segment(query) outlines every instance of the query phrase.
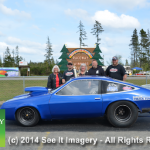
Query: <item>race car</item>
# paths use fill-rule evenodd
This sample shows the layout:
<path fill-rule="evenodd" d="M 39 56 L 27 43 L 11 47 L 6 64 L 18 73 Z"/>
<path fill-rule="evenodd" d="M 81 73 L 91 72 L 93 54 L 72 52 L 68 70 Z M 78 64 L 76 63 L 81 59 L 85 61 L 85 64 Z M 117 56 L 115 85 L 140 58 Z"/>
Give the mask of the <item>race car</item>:
<path fill-rule="evenodd" d="M 92 76 L 87 76 L 83 77 L 79 77 L 71 79 L 60 87 L 54 90 L 50 90 L 45 87 L 28 87 L 24 90 L 29 93 L 17 96 L 3 103 L 0 109 L 5 109 L 6 120 L 15 120 L 22 125 L 27 127 L 36 125 L 40 119 L 45 120 L 63 119 L 76 118 L 88 118 L 106 116 L 108 120 L 113 126 L 118 127 L 128 127 L 134 124 L 138 117 L 138 112 L 144 113 L 145 112 L 150 112 L 150 90 L 140 86 L 106 77 Z"/>

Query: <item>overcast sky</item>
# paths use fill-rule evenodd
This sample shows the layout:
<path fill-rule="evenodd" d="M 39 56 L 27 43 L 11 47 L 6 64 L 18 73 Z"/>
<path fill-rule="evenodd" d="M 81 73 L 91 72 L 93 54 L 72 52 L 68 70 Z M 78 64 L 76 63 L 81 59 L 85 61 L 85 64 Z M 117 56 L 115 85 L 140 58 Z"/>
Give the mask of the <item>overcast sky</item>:
<path fill-rule="evenodd" d="M 60 55 L 60 51 L 65 43 L 68 48 L 75 47 L 79 47 L 79 33 L 77 33 L 78 29 L 79 21 L 81 20 L 86 29 L 88 39 L 83 42 L 89 46 L 87 47 L 94 47 L 96 39 L 90 32 L 96 19 L 101 23 L 103 28 L 105 31 L 100 35 L 101 39 L 100 47 L 102 51 L 102 58 L 104 54 L 105 65 L 107 65 L 106 61 L 107 61 L 115 55 L 118 54 L 122 55 L 124 63 L 126 58 L 130 61 L 130 51 L 129 46 L 132 33 L 135 28 L 137 28 L 138 32 L 143 28 L 145 30 L 150 29 L 150 1 L 146 0 L 73 0 L 6 0 L 0 0 L 0 53 L 1 59 L 7 46 L 9 47 L 11 51 L 18 45 L 20 54 L 27 61 L 40 62 L 44 60 L 45 49 L 46 45 L 45 44 L 47 40 L 48 35 L 53 47 L 53 55 L 56 60 Z"/>

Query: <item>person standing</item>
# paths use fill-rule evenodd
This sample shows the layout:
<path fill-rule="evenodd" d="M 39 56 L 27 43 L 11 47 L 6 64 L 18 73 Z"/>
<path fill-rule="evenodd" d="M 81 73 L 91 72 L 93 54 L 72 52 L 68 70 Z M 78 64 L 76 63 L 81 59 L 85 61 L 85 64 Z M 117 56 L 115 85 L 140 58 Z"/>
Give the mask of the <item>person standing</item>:
<path fill-rule="evenodd" d="M 77 76 L 83 76 L 88 75 L 87 68 L 86 64 L 84 63 L 83 62 L 80 66 L 79 73 L 78 71 Z"/>
<path fill-rule="evenodd" d="M 112 78 L 125 81 L 127 77 L 126 71 L 125 70 L 123 66 L 119 64 L 118 65 L 118 60 L 117 56 L 114 56 L 112 59 L 112 65 L 108 66 L 108 68 L 106 70 L 106 76 L 108 76 Z"/>
<path fill-rule="evenodd" d="M 69 78 L 75 77 L 74 70 L 73 71 L 73 66 L 72 62 L 68 62 L 67 67 L 68 69 L 65 71 L 64 71 L 62 79 L 62 83 L 64 83 L 68 81 L 69 80 L 71 79 Z"/>
<path fill-rule="evenodd" d="M 55 65 L 52 70 L 52 74 L 49 75 L 47 84 L 47 88 L 50 89 L 55 89 L 59 87 L 60 85 L 61 87 L 62 81 L 62 73 L 61 75 L 60 70 L 58 66 L 56 65 Z"/>
<path fill-rule="evenodd" d="M 92 60 L 92 68 L 89 69 L 88 74 L 89 75 L 93 75 L 104 76 L 104 71 L 102 67 L 98 65 L 97 61 L 96 60 Z"/>

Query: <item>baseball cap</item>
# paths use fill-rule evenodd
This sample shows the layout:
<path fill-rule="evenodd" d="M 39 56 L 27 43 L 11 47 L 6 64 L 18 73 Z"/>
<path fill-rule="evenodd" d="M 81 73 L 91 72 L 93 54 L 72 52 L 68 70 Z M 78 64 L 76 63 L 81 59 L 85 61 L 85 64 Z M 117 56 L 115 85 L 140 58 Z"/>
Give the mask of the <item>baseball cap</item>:
<path fill-rule="evenodd" d="M 118 60 L 118 58 L 119 57 L 115 56 L 111 59 L 114 60 Z"/>

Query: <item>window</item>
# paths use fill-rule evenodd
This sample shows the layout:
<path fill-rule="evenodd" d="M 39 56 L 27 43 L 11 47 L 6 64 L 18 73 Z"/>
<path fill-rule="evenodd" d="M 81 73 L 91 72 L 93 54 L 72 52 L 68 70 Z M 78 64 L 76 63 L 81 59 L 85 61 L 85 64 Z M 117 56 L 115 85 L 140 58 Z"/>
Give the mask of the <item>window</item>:
<path fill-rule="evenodd" d="M 115 83 L 115 82 L 102 81 L 102 89 L 101 87 L 102 91 L 102 94 L 107 93 L 111 93 L 125 91 L 132 90 L 135 88 L 124 84 Z"/>
<path fill-rule="evenodd" d="M 100 90 L 100 80 L 77 80 L 75 81 L 74 81 L 65 86 L 64 88 L 57 92 L 57 95 L 95 95 L 101 93 L 99 92 Z"/>

